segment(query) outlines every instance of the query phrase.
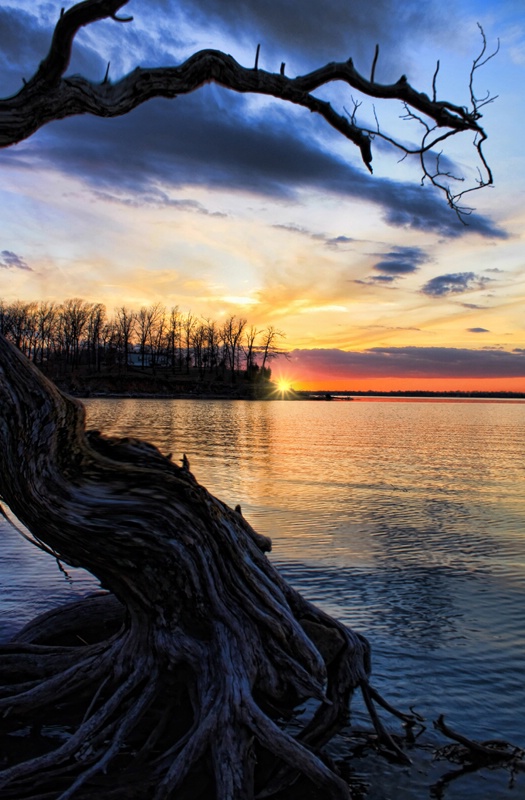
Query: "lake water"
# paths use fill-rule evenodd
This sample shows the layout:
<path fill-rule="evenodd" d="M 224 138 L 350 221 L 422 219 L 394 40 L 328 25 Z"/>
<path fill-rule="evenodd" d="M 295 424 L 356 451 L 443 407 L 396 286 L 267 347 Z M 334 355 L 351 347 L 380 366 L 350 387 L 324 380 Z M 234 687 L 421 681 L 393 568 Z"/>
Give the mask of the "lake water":
<path fill-rule="evenodd" d="M 186 452 L 197 480 L 230 505 L 241 504 L 244 515 L 256 530 L 273 538 L 272 557 L 291 584 L 324 609 L 366 635 L 372 644 L 374 684 L 393 704 L 406 710 L 411 705 L 427 719 L 428 728 L 420 739 L 429 751 L 416 750 L 412 768 L 394 766 L 371 755 L 353 762 L 369 786 L 368 800 L 430 798 L 430 785 L 453 766 L 431 760 L 431 747 L 445 742 L 432 729 L 432 720 L 443 712 L 450 726 L 474 738 L 504 738 L 525 747 L 525 402 L 382 401 L 324 402 L 99 399 L 86 401 L 89 425 L 108 433 L 146 438 L 177 460 Z M 2 542 L 0 613 L 0 637 L 6 637 L 42 609 L 90 591 L 96 583 L 79 569 L 61 573 L 54 561 L 24 541 L 0 519 Z M 470 797 L 480 800 L 516 799 L 525 795 L 525 774 L 517 776 L 514 786 L 507 771 L 484 771 L 451 782 L 443 796 L 449 800 Z M 369 727 L 359 702 L 355 704 L 354 722 L 357 727 Z M 345 755 L 345 734 L 334 741 L 333 756 Z"/>

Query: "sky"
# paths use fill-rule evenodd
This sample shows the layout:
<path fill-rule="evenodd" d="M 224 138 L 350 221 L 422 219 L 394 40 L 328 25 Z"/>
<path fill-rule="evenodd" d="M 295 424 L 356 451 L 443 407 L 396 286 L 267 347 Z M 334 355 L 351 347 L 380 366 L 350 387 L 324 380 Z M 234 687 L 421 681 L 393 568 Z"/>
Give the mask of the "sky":
<path fill-rule="evenodd" d="M 173 100 L 153 100 L 120 119 L 77 117 L 47 125 L 28 140 L 0 151 L 0 300 L 63 300 L 72 296 L 106 304 L 109 315 L 122 304 L 136 309 L 156 302 L 217 321 L 234 314 L 261 328 L 271 325 L 285 333 L 289 358 L 273 362 L 274 376 L 288 377 L 298 389 L 525 391 L 525 252 L 522 236 L 525 219 L 525 156 L 522 143 L 525 126 L 525 5 L 522 0 L 456 0 L 452 7 L 437 0 L 244 0 L 132 0 L 122 11 L 135 19 L 124 25 L 107 19 L 80 31 L 68 71 L 101 82 L 110 61 L 109 79 L 114 81 L 138 66 L 174 66 L 203 48 L 221 49 L 251 67 L 260 43 L 259 68 L 278 73 L 282 61 L 291 77 L 352 56 L 356 68 L 369 77 L 375 49 L 379 45 L 376 80 L 392 84 L 404 73 L 416 89 L 430 93 L 438 59 L 440 67 L 436 81 L 438 98 L 468 105 L 470 69 L 481 47 L 480 24 L 491 54 L 499 44 L 499 53 L 474 75 L 475 96 L 497 98 L 482 108 L 486 155 L 494 175 L 494 186 L 467 196 L 475 210 L 463 225 L 439 191 L 421 181 L 419 165 L 375 138 L 372 176 L 362 163 L 358 149 L 309 111 L 275 99 L 237 94 L 212 85 Z M 63 1 L 3 0 L 0 6 L 0 98 L 15 95 L 46 54 Z M 356 109 L 358 122 L 387 132 L 413 144 L 421 130 L 417 122 L 404 120 L 400 102 L 373 103 L 340 83 L 316 92 L 344 114 Z M 442 160 L 447 170 L 476 183 L 477 163 L 470 133 L 445 145 Z"/>

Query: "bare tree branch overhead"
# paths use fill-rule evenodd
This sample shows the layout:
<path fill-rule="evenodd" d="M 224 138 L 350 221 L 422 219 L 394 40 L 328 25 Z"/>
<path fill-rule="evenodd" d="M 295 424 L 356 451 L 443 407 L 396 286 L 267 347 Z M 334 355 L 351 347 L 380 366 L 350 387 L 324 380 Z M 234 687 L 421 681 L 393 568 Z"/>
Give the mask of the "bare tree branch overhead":
<path fill-rule="evenodd" d="M 404 74 L 393 84 L 380 84 L 375 79 L 375 70 L 379 54 L 377 47 L 369 80 L 358 72 L 351 60 L 329 63 L 307 74 L 293 78 L 286 75 L 284 62 L 278 74 L 259 69 L 259 46 L 253 67 L 243 67 L 230 55 L 210 49 L 197 52 L 180 65 L 155 68 L 139 67 L 113 84 L 109 79 L 109 65 L 103 80 L 97 84 L 78 75 L 65 76 L 76 34 L 83 27 L 102 19 L 110 19 L 122 23 L 131 22 L 133 18 L 118 16 L 118 12 L 129 0 L 87 0 L 63 12 L 56 26 L 49 52 L 32 78 L 14 96 L 0 101 L 0 147 L 6 147 L 26 139 L 48 122 L 82 114 L 109 117 L 123 116 L 147 100 L 158 97 L 171 98 L 190 93 L 211 81 L 236 92 L 267 95 L 299 105 L 322 117 L 331 126 L 359 148 L 363 164 L 372 173 L 372 145 L 375 136 L 383 138 L 406 154 L 420 156 L 423 176 L 445 193 L 449 205 L 461 216 L 469 213 L 470 209 L 459 207 L 459 201 L 465 193 L 494 183 L 492 173 L 483 153 L 482 146 L 487 137 L 480 123 L 480 108 L 495 98 L 477 99 L 473 87 L 474 73 L 493 56 L 485 57 L 486 41 L 484 35 L 482 52 L 473 63 L 469 83 L 469 106 L 461 106 L 436 98 L 437 69 L 433 84 L 433 97 L 412 87 Z M 418 120 L 424 128 L 420 144 L 411 148 L 397 138 L 357 124 L 356 114 L 339 113 L 329 102 L 313 95 L 314 90 L 338 81 L 371 98 L 401 101 L 409 118 Z M 439 172 L 439 159 L 435 169 L 428 165 L 428 156 L 445 140 L 460 133 L 474 133 L 474 146 L 480 160 L 479 178 L 472 187 L 455 193 L 443 180 L 464 181 L 461 177 Z"/>

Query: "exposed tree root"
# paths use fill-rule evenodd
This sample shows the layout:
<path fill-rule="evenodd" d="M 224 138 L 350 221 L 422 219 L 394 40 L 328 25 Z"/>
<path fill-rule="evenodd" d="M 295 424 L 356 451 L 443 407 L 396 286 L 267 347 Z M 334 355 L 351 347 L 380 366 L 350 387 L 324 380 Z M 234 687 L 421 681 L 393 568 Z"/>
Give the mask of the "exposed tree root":
<path fill-rule="evenodd" d="M 0 446 L 2 499 L 34 535 L 35 541 L 63 562 L 88 568 L 110 592 L 47 614 L 24 628 L 13 641 L 0 647 L 0 711 L 4 741 L 12 744 L 15 734 L 31 729 L 40 749 L 11 756 L 0 773 L 0 793 L 5 800 L 99 797 L 103 785 L 104 797 L 138 796 L 161 800 L 187 796 L 238 800 L 276 797 L 302 773 L 327 798 L 349 798 L 348 785 L 323 758 L 320 750 L 347 722 L 352 691 L 361 688 L 379 737 L 391 753 L 404 757 L 375 715 L 375 701 L 407 721 L 413 718 L 394 712 L 369 685 L 370 653 L 368 642 L 305 600 L 287 584 L 266 556 L 271 542 L 255 533 L 242 516 L 209 494 L 193 477 L 187 464 L 180 468 L 151 445 L 135 439 L 112 439 L 85 430 L 82 404 L 64 396 L 12 347 L 0 339 Z M 287 725 L 296 708 L 307 700 L 311 715 Z"/>

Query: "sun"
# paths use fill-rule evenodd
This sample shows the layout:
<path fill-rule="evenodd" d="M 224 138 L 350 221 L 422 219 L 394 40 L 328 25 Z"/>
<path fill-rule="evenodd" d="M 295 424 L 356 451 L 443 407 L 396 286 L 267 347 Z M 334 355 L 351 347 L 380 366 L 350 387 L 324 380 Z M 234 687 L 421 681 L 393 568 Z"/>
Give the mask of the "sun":
<path fill-rule="evenodd" d="M 276 389 L 279 394 L 283 397 L 289 393 L 292 389 L 292 382 L 284 378 L 279 378 L 276 382 Z"/>

